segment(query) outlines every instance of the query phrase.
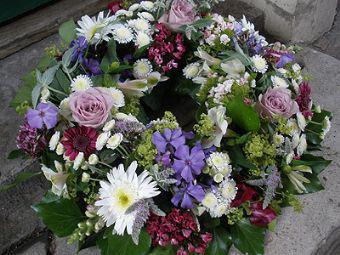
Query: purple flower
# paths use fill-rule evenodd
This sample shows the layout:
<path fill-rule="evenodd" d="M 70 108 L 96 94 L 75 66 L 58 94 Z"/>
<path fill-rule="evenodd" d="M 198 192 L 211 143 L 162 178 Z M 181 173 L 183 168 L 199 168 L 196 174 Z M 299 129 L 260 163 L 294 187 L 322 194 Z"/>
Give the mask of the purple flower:
<path fill-rule="evenodd" d="M 170 155 L 171 155 L 169 151 L 168 151 L 163 154 L 160 153 L 156 156 L 156 160 L 159 164 L 160 163 L 165 167 L 170 167 L 171 165 L 171 160 Z"/>
<path fill-rule="evenodd" d="M 201 147 L 202 146 L 195 146 L 191 149 L 191 153 L 189 147 L 185 145 L 182 145 L 176 149 L 174 162 L 173 167 L 175 169 L 177 178 L 178 177 L 182 177 L 186 182 L 190 182 L 194 180 L 194 175 L 199 175 L 205 164 L 204 159 L 205 159 L 205 155 Z"/>
<path fill-rule="evenodd" d="M 86 50 L 88 46 L 86 39 L 84 36 L 79 36 L 78 38 L 72 41 L 70 47 L 72 48 L 73 46 L 72 60 L 73 62 L 77 61 L 81 63 L 82 63 L 84 59 L 84 55 Z"/>
<path fill-rule="evenodd" d="M 178 206 L 179 202 L 182 201 L 180 206 L 185 209 L 192 209 L 193 207 L 193 202 L 192 200 L 194 199 L 199 202 L 200 202 L 204 199 L 205 195 L 205 193 L 203 189 L 200 185 L 196 184 L 196 185 L 189 183 L 190 184 L 186 185 L 179 189 L 175 187 L 175 194 L 171 200 L 172 203 L 176 206 Z"/>
<path fill-rule="evenodd" d="M 27 121 L 31 128 L 38 128 L 38 129 L 42 128 L 44 123 L 46 125 L 47 129 L 50 129 L 56 126 L 57 122 L 58 109 L 54 104 L 50 103 L 39 103 L 36 109 L 29 109 L 26 114 Z"/>
<path fill-rule="evenodd" d="M 86 69 L 93 75 L 98 75 L 102 73 L 102 72 L 100 68 L 100 64 L 98 60 L 90 58 L 91 59 L 84 59 L 84 61 L 83 63 Z"/>
<path fill-rule="evenodd" d="M 183 134 L 181 129 L 170 130 L 169 128 L 166 128 L 162 134 L 158 131 L 156 131 L 153 135 L 152 140 L 153 144 L 157 147 L 158 152 L 164 153 L 168 150 L 173 148 L 177 149 L 180 146 L 185 144 L 185 138 Z"/>
<path fill-rule="evenodd" d="M 294 55 L 290 53 L 286 53 L 282 55 L 281 55 L 279 59 L 276 63 L 276 68 L 282 68 L 288 63 L 292 62 L 294 59 Z"/>

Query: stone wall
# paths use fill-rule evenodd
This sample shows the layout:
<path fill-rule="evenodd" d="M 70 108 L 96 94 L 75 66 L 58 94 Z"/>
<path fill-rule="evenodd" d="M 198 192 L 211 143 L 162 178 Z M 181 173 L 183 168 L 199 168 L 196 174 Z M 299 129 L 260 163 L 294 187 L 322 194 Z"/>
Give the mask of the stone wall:
<path fill-rule="evenodd" d="M 239 0 L 257 7 L 265 12 L 265 28 L 268 33 L 279 39 L 286 41 L 299 42 L 303 42 L 307 43 L 315 41 L 317 39 L 331 28 L 336 14 L 336 9 L 338 0 Z"/>

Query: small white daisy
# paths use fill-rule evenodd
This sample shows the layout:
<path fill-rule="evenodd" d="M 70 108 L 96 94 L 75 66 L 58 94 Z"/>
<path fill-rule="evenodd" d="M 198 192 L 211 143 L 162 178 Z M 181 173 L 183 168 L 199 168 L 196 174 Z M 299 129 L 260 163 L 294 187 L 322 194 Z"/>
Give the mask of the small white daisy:
<path fill-rule="evenodd" d="M 222 183 L 221 182 L 220 188 L 222 196 L 226 199 L 230 200 L 230 201 L 234 199 L 236 197 L 237 189 L 236 184 L 234 180 L 230 179 L 231 180 L 227 180 Z"/>
<path fill-rule="evenodd" d="M 72 91 L 84 91 L 88 89 L 93 86 L 93 82 L 92 81 L 88 76 L 84 75 L 78 75 L 77 77 L 72 80 L 71 87 Z"/>
<path fill-rule="evenodd" d="M 282 78 L 278 76 L 271 76 L 271 80 L 273 84 L 274 87 L 284 88 L 288 88 L 289 86 L 285 79 Z"/>
<path fill-rule="evenodd" d="M 134 37 L 132 32 L 130 28 L 122 24 L 117 24 L 113 26 L 113 38 L 118 42 L 124 44 L 122 43 L 127 43 L 132 41 Z"/>
<path fill-rule="evenodd" d="M 128 25 L 135 30 L 138 31 L 146 32 L 147 31 L 150 29 L 150 25 L 148 21 L 144 19 L 140 18 L 136 19 L 135 19 L 127 21 Z"/>
<path fill-rule="evenodd" d="M 252 60 L 253 66 L 253 70 L 256 72 L 264 74 L 267 71 L 268 67 L 267 61 L 261 56 L 260 55 L 256 55 L 251 58 Z"/>
<path fill-rule="evenodd" d="M 197 63 L 192 63 L 186 66 L 183 71 L 184 74 L 187 79 L 192 79 L 196 77 L 199 73 L 200 69 L 199 70 L 200 64 L 196 62 Z"/>
<path fill-rule="evenodd" d="M 121 133 L 117 133 L 112 136 L 111 136 L 107 142 L 106 147 L 110 149 L 115 150 L 120 144 L 123 140 L 123 135 Z"/>
<path fill-rule="evenodd" d="M 151 64 L 149 60 L 145 59 L 140 59 L 135 62 L 133 69 L 133 74 L 136 78 L 140 78 L 139 79 L 148 77 L 150 73 L 151 73 L 153 69 Z"/>
<path fill-rule="evenodd" d="M 149 44 L 150 44 L 150 43 L 152 39 L 147 33 L 142 32 L 138 32 L 136 35 L 135 42 L 136 46 L 138 46 L 138 48 L 144 47 L 145 46 Z"/>
<path fill-rule="evenodd" d="M 119 108 L 124 106 L 125 105 L 125 101 L 123 92 L 120 90 L 116 88 L 109 88 L 109 91 L 112 96 L 114 100 L 114 107 Z"/>

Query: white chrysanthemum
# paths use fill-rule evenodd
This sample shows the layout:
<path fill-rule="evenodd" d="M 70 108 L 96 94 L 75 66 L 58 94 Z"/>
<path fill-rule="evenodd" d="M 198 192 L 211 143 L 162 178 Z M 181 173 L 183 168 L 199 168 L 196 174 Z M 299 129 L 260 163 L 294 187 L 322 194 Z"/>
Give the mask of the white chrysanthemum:
<path fill-rule="evenodd" d="M 104 12 L 100 12 L 97 18 L 95 17 L 90 18 L 88 15 L 83 16 L 78 22 L 79 28 L 75 29 L 79 32 L 77 34 L 80 36 L 84 36 L 89 43 L 97 43 L 101 41 L 102 40 L 109 41 L 110 39 L 109 35 L 111 34 L 111 30 L 110 23 L 112 19 L 108 16 L 104 17 Z"/>
<path fill-rule="evenodd" d="M 145 32 L 149 30 L 150 29 L 150 25 L 148 21 L 148 20 L 143 19 L 141 18 L 137 18 L 139 19 L 128 20 L 127 22 L 130 27 L 137 31 L 140 31 Z"/>
<path fill-rule="evenodd" d="M 216 197 L 212 192 L 208 192 L 207 194 L 206 192 L 204 199 L 203 198 L 202 203 L 205 207 L 209 208 L 212 208 L 216 206 L 217 206 L 218 201 Z"/>
<path fill-rule="evenodd" d="M 222 183 L 221 182 L 220 189 L 221 193 L 224 198 L 229 200 L 231 201 L 235 198 L 237 193 L 237 189 L 236 184 L 234 180 L 230 179 L 231 180 L 227 180 Z"/>
<path fill-rule="evenodd" d="M 100 134 L 97 139 L 96 142 L 96 150 L 98 151 L 102 150 L 102 149 L 106 144 L 111 135 L 111 132 L 105 132 L 101 134 Z"/>
<path fill-rule="evenodd" d="M 186 66 L 183 71 L 184 74 L 187 79 L 191 79 L 195 78 L 199 74 L 200 68 L 199 69 L 200 65 L 200 64 L 196 62 L 197 63 L 192 63 Z"/>
<path fill-rule="evenodd" d="M 264 73 L 267 71 L 268 67 L 267 61 L 261 56 L 260 55 L 256 55 L 252 57 L 253 69 L 256 72 L 265 74 Z"/>
<path fill-rule="evenodd" d="M 100 184 L 101 188 L 99 190 L 99 200 L 94 204 L 99 207 L 98 213 L 106 223 L 107 228 L 108 227 L 114 224 L 114 230 L 119 235 L 123 235 L 126 228 L 128 234 L 132 235 L 132 227 L 136 217 L 136 211 L 129 212 L 128 210 L 132 205 L 141 200 L 154 197 L 160 194 L 156 186 L 156 184 L 149 175 L 147 171 L 142 172 L 138 177 L 136 171 L 138 165 L 136 161 L 131 163 L 126 172 L 122 163 L 117 168 L 113 168 L 110 173 L 107 174 L 108 181 L 101 181 Z"/>
<path fill-rule="evenodd" d="M 84 91 L 88 89 L 93 86 L 93 82 L 92 81 L 88 76 L 84 75 L 78 75 L 77 77 L 73 79 L 71 83 L 71 87 L 72 91 Z"/>
<path fill-rule="evenodd" d="M 122 43 L 127 43 L 132 41 L 134 37 L 132 32 L 130 28 L 122 24 L 117 24 L 113 26 L 113 37 L 117 42 Z"/>
<path fill-rule="evenodd" d="M 152 22 L 156 20 L 155 19 L 154 17 L 151 13 L 147 12 L 139 12 L 137 15 L 141 18 L 145 19 Z"/>
<path fill-rule="evenodd" d="M 109 121 L 104 125 L 104 126 L 102 130 L 105 132 L 111 131 L 114 127 L 115 125 L 115 120 L 113 119 Z"/>
<path fill-rule="evenodd" d="M 152 11 L 154 8 L 154 3 L 150 1 L 143 1 L 140 3 L 140 7 L 147 11 Z"/>
<path fill-rule="evenodd" d="M 136 61 L 133 67 L 133 75 L 137 78 L 139 79 L 148 77 L 153 70 L 152 66 L 149 60 L 147 59 L 141 59 Z"/>
<path fill-rule="evenodd" d="M 54 151 L 56 148 L 59 142 L 60 138 L 60 131 L 56 131 L 52 136 L 49 142 L 49 149 L 52 151 Z"/>
<path fill-rule="evenodd" d="M 276 133 L 275 133 L 273 137 L 273 142 L 276 147 L 280 146 L 284 143 L 284 139 L 285 140 L 283 135 Z"/>
<path fill-rule="evenodd" d="M 299 112 L 296 114 L 298 126 L 302 132 L 303 130 L 304 132 L 306 125 L 307 125 L 306 120 L 304 116 L 301 112 Z"/>
<path fill-rule="evenodd" d="M 92 165 L 96 165 L 99 161 L 99 159 L 97 155 L 95 154 L 91 154 L 88 159 L 89 164 Z"/>
<path fill-rule="evenodd" d="M 143 47 L 151 43 L 152 38 L 147 33 L 143 32 L 139 32 L 136 34 L 135 43 L 137 47 L 138 45 L 138 49 L 139 48 Z"/>
<path fill-rule="evenodd" d="M 271 76 L 271 80 L 273 84 L 273 87 L 286 88 L 290 87 L 289 86 L 285 79 L 282 78 L 278 76 Z"/>
<path fill-rule="evenodd" d="M 213 154 L 212 152 L 207 160 L 207 163 L 212 169 L 216 174 L 219 173 L 224 177 L 228 177 L 230 174 L 232 169 L 230 163 L 230 159 L 228 155 L 228 154 L 220 152 L 214 152 Z M 223 180 L 219 181 L 220 182 Z"/>
<path fill-rule="evenodd" d="M 141 4 L 136 3 L 134 4 L 132 4 L 129 8 L 128 10 L 133 12 L 139 9 L 140 5 Z"/>
<path fill-rule="evenodd" d="M 63 172 L 63 167 L 58 161 L 54 161 L 55 169 L 58 171 L 56 172 L 44 165 L 42 165 L 42 171 L 47 180 L 51 181 L 52 185 L 51 192 L 59 196 L 66 195 L 67 193 L 67 188 L 66 183 L 68 176 L 67 172 Z"/>
<path fill-rule="evenodd" d="M 123 135 L 121 133 L 117 133 L 115 134 L 109 138 L 107 142 L 106 147 L 113 150 L 117 148 L 123 140 Z"/>
<path fill-rule="evenodd" d="M 114 100 L 114 107 L 119 108 L 124 106 L 125 105 L 125 101 L 123 92 L 120 90 L 116 88 L 112 88 L 114 87 L 110 88 L 109 87 L 109 92 L 112 96 Z"/>

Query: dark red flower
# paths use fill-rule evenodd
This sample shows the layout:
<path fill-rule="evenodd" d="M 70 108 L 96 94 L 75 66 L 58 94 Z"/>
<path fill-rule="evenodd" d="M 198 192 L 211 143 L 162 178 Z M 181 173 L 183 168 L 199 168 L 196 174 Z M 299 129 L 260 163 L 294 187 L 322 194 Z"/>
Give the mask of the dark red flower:
<path fill-rule="evenodd" d="M 312 106 L 311 89 L 311 87 L 308 82 L 304 81 L 299 86 L 299 94 L 296 99 L 297 104 L 298 103 L 300 111 L 304 116 L 304 117 L 308 118 L 313 116 L 313 114 L 311 110 Z"/>
<path fill-rule="evenodd" d="M 256 202 L 251 204 L 250 209 L 251 207 L 252 213 L 250 218 L 250 222 L 254 225 L 258 226 L 259 227 L 267 227 L 267 225 L 271 222 L 276 219 L 277 216 L 275 212 L 272 208 L 268 206 L 267 208 L 263 209 L 263 205 L 262 201 L 260 202 Z"/>
<path fill-rule="evenodd" d="M 64 132 L 64 136 L 62 137 L 61 142 L 65 148 L 65 155 L 69 157 L 70 160 L 74 160 L 79 153 L 79 152 L 83 152 L 86 159 L 94 152 L 96 151 L 96 142 L 98 134 L 94 128 L 82 126 L 80 127 L 76 127 L 70 128 Z"/>
<path fill-rule="evenodd" d="M 150 236 L 151 236 L 152 242 L 154 246 L 165 246 L 169 245 L 178 246 L 177 255 L 188 255 L 189 253 L 204 254 L 208 244 L 212 239 L 211 233 L 201 233 L 198 231 L 197 224 L 195 220 L 189 212 L 182 212 L 178 209 L 173 209 L 166 217 L 162 217 L 152 214 L 149 219 L 147 223 L 146 229 Z"/>
<path fill-rule="evenodd" d="M 256 190 L 249 186 L 243 183 L 240 183 L 236 185 L 238 189 L 237 194 L 234 200 L 232 201 L 231 206 L 233 207 L 237 207 L 247 201 L 251 201 L 255 198 L 256 198 L 258 194 Z"/>
<path fill-rule="evenodd" d="M 118 10 L 122 9 L 122 5 L 121 7 L 122 2 L 120 1 L 113 1 L 115 2 L 110 2 L 107 6 L 107 8 L 112 12 L 110 13 L 115 14 Z"/>

